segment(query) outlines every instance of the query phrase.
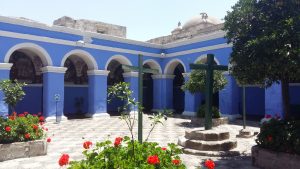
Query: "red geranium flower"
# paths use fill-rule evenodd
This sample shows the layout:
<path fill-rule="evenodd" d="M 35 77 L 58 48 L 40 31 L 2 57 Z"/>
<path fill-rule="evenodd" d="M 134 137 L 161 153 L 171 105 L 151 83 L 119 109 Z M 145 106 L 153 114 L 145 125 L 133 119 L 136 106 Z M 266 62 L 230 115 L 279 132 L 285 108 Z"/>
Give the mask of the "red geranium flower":
<path fill-rule="evenodd" d="M 149 156 L 147 160 L 148 164 L 155 165 L 160 163 L 160 161 L 157 155 L 152 155 L 154 156 Z"/>
<path fill-rule="evenodd" d="M 51 142 L 51 138 L 47 138 L 47 142 L 50 143 Z"/>
<path fill-rule="evenodd" d="M 271 135 L 267 136 L 268 143 L 269 142 L 273 141 L 273 137 Z"/>
<path fill-rule="evenodd" d="M 5 129 L 6 132 L 10 132 L 11 131 L 11 127 L 10 126 L 6 126 Z"/>
<path fill-rule="evenodd" d="M 123 139 L 124 138 L 118 137 L 115 139 L 114 146 L 117 147 L 121 144 L 121 143 Z"/>
<path fill-rule="evenodd" d="M 265 117 L 267 119 L 271 118 L 273 117 L 269 114 L 266 114 Z"/>
<path fill-rule="evenodd" d="M 67 154 L 63 154 L 60 158 L 58 162 L 60 166 L 63 166 L 68 164 L 69 162 L 69 155 Z"/>
<path fill-rule="evenodd" d="M 29 139 L 30 138 L 30 134 L 28 133 L 24 135 L 26 139 Z"/>
<path fill-rule="evenodd" d="M 11 120 L 15 120 L 15 116 L 9 116 L 10 121 Z"/>
<path fill-rule="evenodd" d="M 172 160 L 172 163 L 175 165 L 179 165 L 181 161 L 177 159 L 173 159 L 175 160 Z"/>
<path fill-rule="evenodd" d="M 204 164 L 206 168 L 207 167 L 209 169 L 214 169 L 215 168 L 215 164 L 213 160 L 207 159 L 209 160 L 206 160 Z"/>
<path fill-rule="evenodd" d="M 24 117 L 26 115 L 22 114 L 17 115 L 20 117 Z"/>
<path fill-rule="evenodd" d="M 33 129 L 36 130 L 38 129 L 38 126 L 37 125 L 33 125 Z"/>
<path fill-rule="evenodd" d="M 83 143 L 83 146 L 85 149 L 89 149 L 92 144 L 92 142 L 91 141 L 87 141 Z"/>
<path fill-rule="evenodd" d="M 164 151 L 168 149 L 164 147 L 160 149 L 162 149 Z"/>
<path fill-rule="evenodd" d="M 28 115 L 29 113 L 28 112 L 24 112 L 24 115 Z"/>
<path fill-rule="evenodd" d="M 32 116 L 36 117 L 38 115 L 34 114 Z"/>
<path fill-rule="evenodd" d="M 40 116 L 39 119 L 40 122 L 44 122 L 45 120 L 46 119 L 42 116 Z"/>

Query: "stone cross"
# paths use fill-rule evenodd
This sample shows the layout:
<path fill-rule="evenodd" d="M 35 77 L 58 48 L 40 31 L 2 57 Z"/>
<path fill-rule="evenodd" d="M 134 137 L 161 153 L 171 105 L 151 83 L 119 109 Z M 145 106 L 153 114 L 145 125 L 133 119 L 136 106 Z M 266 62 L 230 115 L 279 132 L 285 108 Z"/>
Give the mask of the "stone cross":
<path fill-rule="evenodd" d="M 136 68 L 136 66 L 122 65 L 122 67 L 124 70 L 137 71 L 138 73 L 138 101 L 140 105 L 143 105 L 143 73 L 149 73 L 158 74 L 158 70 L 154 69 L 143 68 L 143 56 L 140 54 L 138 55 L 139 59 L 139 64 Z M 142 110 L 138 109 L 138 139 L 141 144 L 142 142 L 142 133 L 143 119 L 142 114 L 143 116 Z"/>
<path fill-rule="evenodd" d="M 206 87 L 205 91 L 206 101 L 205 107 L 206 105 L 205 112 L 205 130 L 209 130 L 212 129 L 212 106 L 213 88 L 213 71 L 216 70 L 228 70 L 228 66 L 218 65 L 214 65 L 213 63 L 214 59 L 214 55 L 212 54 L 208 54 L 207 57 L 207 63 L 205 64 L 190 64 L 190 68 L 193 69 L 207 70 L 206 71 Z"/>

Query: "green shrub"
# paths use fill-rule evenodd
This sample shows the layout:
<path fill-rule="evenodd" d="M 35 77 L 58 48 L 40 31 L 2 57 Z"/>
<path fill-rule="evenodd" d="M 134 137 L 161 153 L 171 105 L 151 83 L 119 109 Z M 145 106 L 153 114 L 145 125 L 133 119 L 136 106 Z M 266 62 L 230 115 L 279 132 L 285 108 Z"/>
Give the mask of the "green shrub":
<path fill-rule="evenodd" d="M 26 141 L 42 139 L 45 136 L 42 125 L 44 119 L 41 115 L 41 117 L 31 115 L 26 112 L 23 114 L 16 115 L 15 111 L 12 115 L 7 118 L 0 117 L 0 143 L 2 144 L 16 142 L 22 142 Z"/>
<path fill-rule="evenodd" d="M 221 114 L 218 108 L 214 107 L 212 107 L 212 117 L 215 118 L 220 118 L 221 116 Z M 204 118 L 205 116 L 205 105 L 202 105 L 198 111 L 198 115 L 196 115 L 200 118 Z"/>
<path fill-rule="evenodd" d="M 21 101 L 25 95 L 25 93 L 23 89 L 24 85 L 25 86 L 27 85 L 24 83 L 18 82 L 17 80 L 11 81 L 13 80 L 2 80 L 4 81 L 0 81 L 0 90 L 2 90 L 4 94 L 4 100 L 6 104 L 8 104 L 12 111 L 13 112 L 15 111 L 15 107 L 19 101 Z"/>
<path fill-rule="evenodd" d="M 109 168 L 132 169 L 134 168 L 145 169 L 182 169 L 186 168 L 182 163 L 178 155 L 182 151 L 174 144 L 168 144 L 168 147 L 164 148 L 158 146 L 158 143 L 154 143 L 146 142 L 141 143 L 137 141 L 133 141 L 128 137 L 124 137 L 123 142 L 121 138 L 116 138 L 114 145 L 111 141 L 107 141 L 101 142 L 96 144 L 95 148 L 91 150 L 86 150 L 82 153 L 85 155 L 86 159 L 79 161 L 71 161 L 69 169 L 87 169 L 96 168 L 100 169 Z M 121 139 L 121 141 L 117 139 Z"/>
<path fill-rule="evenodd" d="M 256 142 L 260 147 L 268 149 L 275 151 L 300 154 L 300 121 L 288 121 L 272 118 L 269 120 L 264 122 L 261 127 L 260 132 L 257 137 Z"/>

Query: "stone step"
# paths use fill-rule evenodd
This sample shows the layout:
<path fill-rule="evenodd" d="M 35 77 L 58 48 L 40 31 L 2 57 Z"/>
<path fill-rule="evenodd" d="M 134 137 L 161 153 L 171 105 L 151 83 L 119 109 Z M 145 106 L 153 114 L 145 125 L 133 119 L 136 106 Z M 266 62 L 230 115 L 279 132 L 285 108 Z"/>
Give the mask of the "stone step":
<path fill-rule="evenodd" d="M 188 130 L 185 132 L 185 136 L 187 139 L 194 140 L 214 141 L 220 141 L 224 140 L 229 139 L 230 135 L 228 131 L 212 130 L 196 129 L 192 129 L 194 130 Z"/>
<path fill-rule="evenodd" d="M 186 148 L 183 148 L 182 150 L 185 154 L 189 154 L 201 156 L 218 157 L 228 157 L 239 156 L 241 155 L 239 151 L 229 150 L 231 151 L 203 151 Z"/>
<path fill-rule="evenodd" d="M 178 142 L 179 145 L 184 147 L 185 148 L 204 151 L 228 151 L 237 147 L 237 141 L 235 140 L 231 140 L 213 141 L 194 140 L 191 140 L 184 137 L 179 137 Z"/>

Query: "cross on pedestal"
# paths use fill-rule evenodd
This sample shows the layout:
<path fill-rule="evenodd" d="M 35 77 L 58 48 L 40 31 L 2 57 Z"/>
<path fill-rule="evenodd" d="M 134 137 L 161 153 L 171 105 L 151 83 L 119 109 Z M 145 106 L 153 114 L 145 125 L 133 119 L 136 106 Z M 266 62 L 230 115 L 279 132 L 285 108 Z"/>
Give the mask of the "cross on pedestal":
<path fill-rule="evenodd" d="M 205 130 L 213 129 L 212 128 L 212 106 L 213 88 L 213 71 L 216 70 L 224 70 L 224 71 L 228 70 L 228 66 L 218 65 L 214 65 L 213 63 L 214 59 L 214 55 L 212 54 L 208 54 L 207 57 L 207 63 L 205 64 L 190 64 L 190 68 L 193 69 L 207 70 L 206 71 L 206 87 L 205 91 L 206 101 L 205 107 L 206 105 L 205 112 Z"/>
<path fill-rule="evenodd" d="M 138 56 L 139 61 L 139 65 L 136 67 L 137 66 L 122 65 L 122 69 L 123 68 L 125 72 L 125 70 L 134 71 L 138 72 L 138 101 L 141 106 L 143 105 L 143 73 L 147 73 L 158 74 L 159 72 L 158 70 L 154 69 L 143 68 L 143 57 L 140 53 Z M 142 133 L 143 119 L 142 115 L 143 117 L 142 109 L 141 111 L 138 107 L 138 139 L 141 144 L 142 142 Z"/>

